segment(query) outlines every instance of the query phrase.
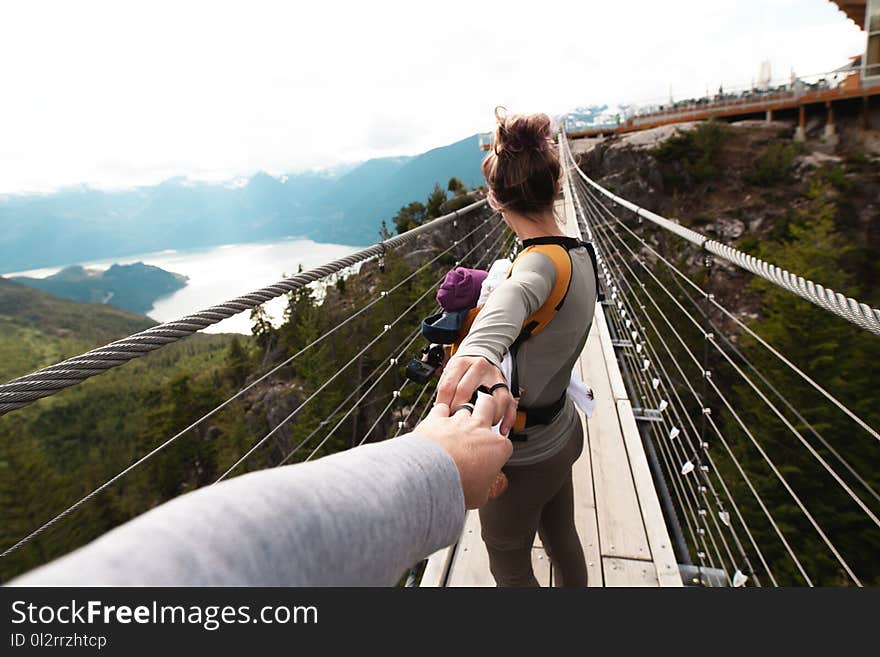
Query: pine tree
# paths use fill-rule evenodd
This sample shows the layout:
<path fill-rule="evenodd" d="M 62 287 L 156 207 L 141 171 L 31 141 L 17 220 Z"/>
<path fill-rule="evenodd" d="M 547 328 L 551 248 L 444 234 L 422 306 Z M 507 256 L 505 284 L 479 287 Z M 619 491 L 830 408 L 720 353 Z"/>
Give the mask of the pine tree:
<path fill-rule="evenodd" d="M 430 219 L 436 218 L 442 215 L 441 209 L 447 198 L 446 192 L 440 187 L 439 183 L 435 183 L 434 189 L 427 199 L 425 218 Z"/>

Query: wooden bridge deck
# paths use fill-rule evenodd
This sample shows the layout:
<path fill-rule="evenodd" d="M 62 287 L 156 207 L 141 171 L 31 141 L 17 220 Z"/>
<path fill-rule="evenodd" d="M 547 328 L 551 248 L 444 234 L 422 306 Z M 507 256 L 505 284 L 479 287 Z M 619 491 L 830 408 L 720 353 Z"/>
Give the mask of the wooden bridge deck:
<path fill-rule="evenodd" d="M 585 442 L 583 453 L 573 467 L 575 498 L 575 520 L 587 562 L 589 586 L 681 586 L 682 582 L 631 406 L 618 366 L 601 304 L 599 303 L 586 345 L 577 364 L 583 377 L 593 387 L 597 405 L 591 419 L 583 417 Z M 478 512 L 470 510 L 459 542 L 430 556 L 420 586 L 482 587 L 495 585 L 488 566 L 488 556 L 481 538 Z M 552 584 L 551 565 L 537 537 L 531 555 L 536 576 L 542 587 Z M 558 203 L 557 212 L 566 219 L 567 233 L 578 235 L 570 198 Z"/>

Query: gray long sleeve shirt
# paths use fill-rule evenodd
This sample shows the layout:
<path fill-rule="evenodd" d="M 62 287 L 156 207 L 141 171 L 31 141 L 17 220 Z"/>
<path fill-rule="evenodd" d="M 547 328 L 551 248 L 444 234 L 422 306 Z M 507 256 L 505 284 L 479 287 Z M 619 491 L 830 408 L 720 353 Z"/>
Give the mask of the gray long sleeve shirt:
<path fill-rule="evenodd" d="M 465 508 L 460 476 L 454 461 L 442 447 L 427 437 L 408 435 L 304 463 L 251 473 L 178 497 L 117 528 L 71 554 L 13 580 L 11 586 L 381 586 L 394 585 L 408 567 L 459 538 L 464 524 Z"/>
<path fill-rule="evenodd" d="M 583 349 L 594 314 L 597 294 L 593 264 L 585 247 L 570 250 L 572 270 L 570 287 L 562 308 L 543 330 L 522 343 L 517 354 L 517 370 L 522 391 L 520 406 L 524 408 L 547 406 L 560 398 L 568 386 L 573 366 Z M 505 353 L 519 334 L 525 320 L 542 306 L 549 296 L 556 279 L 556 269 L 551 258 L 537 252 L 528 252 L 518 260 L 509 278 L 492 292 L 454 356 L 482 356 L 499 367 Z M 530 427 L 519 433 L 528 437 L 525 442 L 514 442 L 514 451 L 508 465 L 529 465 L 545 460 L 562 449 L 581 421 L 570 398 L 557 417 L 549 424 Z"/>

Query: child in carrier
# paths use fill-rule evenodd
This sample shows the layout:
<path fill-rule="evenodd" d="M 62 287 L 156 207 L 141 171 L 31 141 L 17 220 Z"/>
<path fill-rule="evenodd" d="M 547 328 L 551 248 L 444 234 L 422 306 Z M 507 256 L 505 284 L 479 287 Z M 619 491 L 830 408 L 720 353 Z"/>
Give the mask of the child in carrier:
<path fill-rule="evenodd" d="M 444 345 L 447 359 L 453 354 L 453 345 L 461 341 L 468 331 L 479 308 L 483 306 L 491 293 L 504 282 L 511 264 L 509 259 L 499 259 L 494 262 L 488 271 L 458 267 L 449 271 L 440 286 L 436 296 L 442 311 L 426 318 L 422 324 L 422 335 L 433 344 Z M 592 390 L 573 370 L 567 393 L 586 416 L 591 418 L 595 403 Z M 509 386 L 512 379 L 512 360 L 508 351 L 501 364 L 501 370 Z"/>

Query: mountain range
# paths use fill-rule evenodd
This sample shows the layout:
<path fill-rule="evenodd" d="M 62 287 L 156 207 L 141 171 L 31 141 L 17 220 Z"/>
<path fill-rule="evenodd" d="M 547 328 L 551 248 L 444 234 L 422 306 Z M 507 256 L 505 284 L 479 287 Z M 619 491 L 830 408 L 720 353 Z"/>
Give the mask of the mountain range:
<path fill-rule="evenodd" d="M 108 191 L 79 187 L 42 195 L 11 195 L 0 197 L 0 273 L 59 266 L 163 250 L 202 247 L 233 243 L 262 241 L 295 236 L 320 242 L 367 246 L 378 240 L 381 220 L 389 220 L 403 204 L 426 197 L 438 182 L 444 190 L 450 177 L 457 177 L 471 188 L 484 182 L 479 169 L 484 153 L 479 150 L 476 134 L 463 140 L 416 155 L 371 159 L 351 168 L 325 172 L 309 172 L 276 177 L 260 171 L 241 184 L 194 182 L 178 177 L 153 186 Z"/>

